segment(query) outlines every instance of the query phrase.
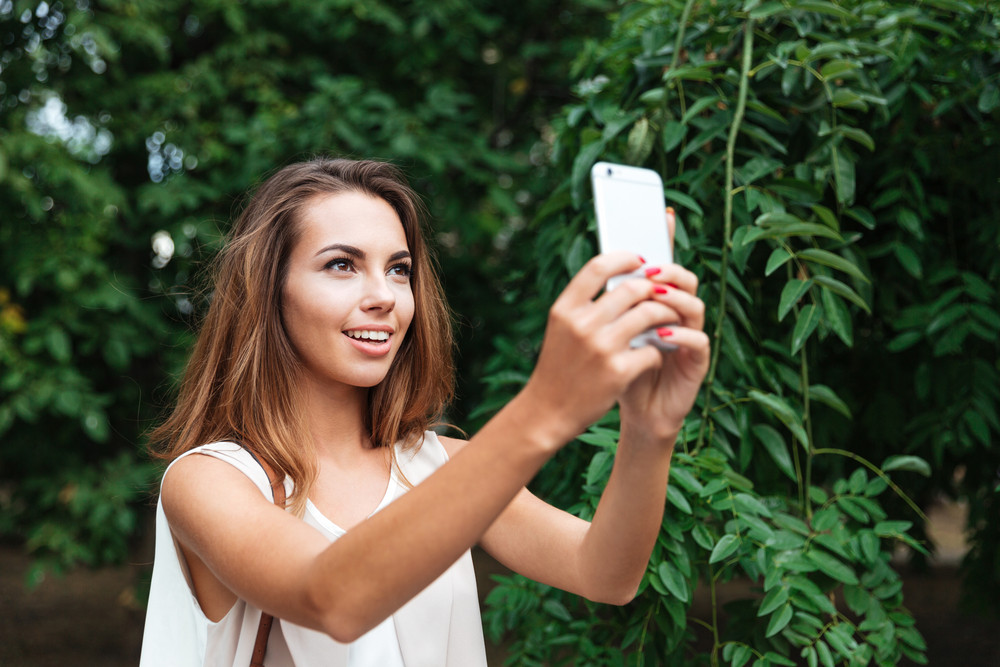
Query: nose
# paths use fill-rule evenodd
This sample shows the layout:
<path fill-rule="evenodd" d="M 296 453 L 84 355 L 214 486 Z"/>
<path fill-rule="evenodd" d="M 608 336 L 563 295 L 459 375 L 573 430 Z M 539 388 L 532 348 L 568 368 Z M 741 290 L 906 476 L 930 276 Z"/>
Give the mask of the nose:
<path fill-rule="evenodd" d="M 385 275 L 374 275 L 367 278 L 365 282 L 365 289 L 360 306 L 365 311 L 380 310 L 386 312 L 391 312 L 396 304 L 396 296 Z"/>

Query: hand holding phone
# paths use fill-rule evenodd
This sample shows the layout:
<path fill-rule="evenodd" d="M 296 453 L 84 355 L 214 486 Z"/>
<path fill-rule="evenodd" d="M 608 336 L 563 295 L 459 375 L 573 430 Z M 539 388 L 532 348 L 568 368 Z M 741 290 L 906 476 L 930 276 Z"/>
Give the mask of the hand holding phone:
<path fill-rule="evenodd" d="M 666 206 L 661 178 L 656 172 L 649 169 L 603 162 L 598 162 L 592 167 L 591 178 L 593 186 L 599 245 L 602 253 L 623 250 L 644 257 L 652 266 L 673 263 L 666 216 Z M 674 345 L 664 342 L 654 329 L 633 338 L 630 344 L 634 347 L 651 344 L 665 350 L 675 349 Z M 621 281 L 633 278 L 646 278 L 641 268 L 636 273 L 617 276 L 608 281 L 607 290 L 614 289 Z"/>

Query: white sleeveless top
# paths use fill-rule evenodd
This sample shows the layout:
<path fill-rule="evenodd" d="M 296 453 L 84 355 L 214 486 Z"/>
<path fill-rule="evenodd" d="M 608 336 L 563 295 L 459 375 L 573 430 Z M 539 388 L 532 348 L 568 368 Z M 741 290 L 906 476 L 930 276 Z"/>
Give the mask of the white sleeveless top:
<path fill-rule="evenodd" d="M 467 551 L 452 567 L 380 625 L 351 644 L 343 644 L 322 633 L 275 618 L 265 658 L 266 667 L 394 667 L 486 667 L 485 649 L 471 553 Z M 239 598 L 222 620 L 213 623 L 204 615 L 194 595 L 189 574 L 159 501 L 157 505 L 155 557 L 139 667 L 248 667 L 262 610 Z M 396 447 L 399 469 L 411 484 L 417 485 L 447 461 L 447 455 L 435 433 L 427 431 L 421 446 L 405 452 Z M 252 480 L 269 500 L 273 499 L 265 472 L 246 450 L 234 443 L 220 441 L 191 450 L 174 461 L 194 453 L 207 454 L 231 464 Z M 320 512 L 310 501 L 303 519 L 332 541 L 345 533 Z M 384 498 L 376 512 L 406 491 L 393 472 Z M 292 482 L 285 478 L 286 494 L 292 494 Z M 400 564 L 405 567 L 405 556 L 400 556 Z"/>

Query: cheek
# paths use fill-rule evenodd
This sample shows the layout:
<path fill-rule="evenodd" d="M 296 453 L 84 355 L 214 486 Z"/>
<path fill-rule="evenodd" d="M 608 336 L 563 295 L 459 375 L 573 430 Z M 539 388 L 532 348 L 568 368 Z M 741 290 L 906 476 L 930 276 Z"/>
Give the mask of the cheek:
<path fill-rule="evenodd" d="M 406 328 L 408 330 L 413 321 L 415 310 L 415 298 L 412 290 L 408 288 L 404 293 L 400 294 L 397 298 L 396 310 L 401 324 L 405 323 Z"/>

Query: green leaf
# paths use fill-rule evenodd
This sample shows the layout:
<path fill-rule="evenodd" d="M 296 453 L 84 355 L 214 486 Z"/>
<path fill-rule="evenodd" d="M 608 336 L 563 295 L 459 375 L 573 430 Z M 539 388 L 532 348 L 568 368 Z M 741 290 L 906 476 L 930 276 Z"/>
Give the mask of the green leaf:
<path fill-rule="evenodd" d="M 850 205 L 854 200 L 856 184 L 855 177 L 855 167 L 854 163 L 845 153 L 834 148 L 832 152 L 834 160 L 834 182 L 838 201 L 845 204 Z"/>
<path fill-rule="evenodd" d="M 680 121 L 681 125 L 687 125 L 691 119 L 699 114 L 710 106 L 719 102 L 720 98 L 717 96 L 704 96 L 699 99 L 685 112 Z"/>
<path fill-rule="evenodd" d="M 543 609 L 549 614 L 560 620 L 568 623 L 572 621 L 572 617 L 564 605 L 556 599 L 548 598 L 543 603 Z"/>
<path fill-rule="evenodd" d="M 779 612 L 773 615 L 765 633 L 765 637 L 770 637 L 776 634 L 785 628 L 791 620 L 793 615 L 793 610 L 791 604 L 786 604 Z"/>
<path fill-rule="evenodd" d="M 789 451 L 784 440 L 777 430 L 767 424 L 758 424 L 751 429 L 781 471 L 792 481 L 797 481 L 797 479 Z"/>
<path fill-rule="evenodd" d="M 780 322 L 784 318 L 799 301 L 809 290 L 813 283 L 812 280 L 805 280 L 791 279 L 786 284 L 782 290 L 780 297 L 777 315 Z"/>
<path fill-rule="evenodd" d="M 689 598 L 688 586 L 686 580 L 677 568 L 667 561 L 663 561 L 658 565 L 657 570 L 660 579 L 668 592 L 682 602 L 688 602 Z"/>
<path fill-rule="evenodd" d="M 809 207 L 817 214 L 823 224 L 840 233 L 840 225 L 834 213 L 828 208 L 819 204 L 813 204 Z"/>
<path fill-rule="evenodd" d="M 835 667 L 835 662 L 831 652 L 827 644 L 821 640 L 817 640 L 815 645 L 820 661 L 824 667 Z"/>
<path fill-rule="evenodd" d="M 789 599 L 789 588 L 786 586 L 776 586 L 769 591 L 762 601 L 757 613 L 758 618 L 771 613 L 779 607 L 786 604 Z"/>
<path fill-rule="evenodd" d="M 820 69 L 821 76 L 825 79 L 829 79 L 841 77 L 845 75 L 853 73 L 855 69 L 860 69 L 861 65 L 853 61 L 838 59 L 834 59 L 823 65 Z"/>
<path fill-rule="evenodd" d="M 852 420 L 852 415 L 850 410 L 846 403 L 828 386 L 816 384 L 810 386 L 808 391 L 810 399 L 827 405 Z"/>
<path fill-rule="evenodd" d="M 781 161 L 763 156 L 756 156 L 750 160 L 740 168 L 736 170 L 735 174 L 739 182 L 744 185 L 748 185 L 762 177 L 772 173 L 784 165 Z"/>
<path fill-rule="evenodd" d="M 825 321 L 839 338 L 849 347 L 853 347 L 853 326 L 850 314 L 844 301 L 830 290 L 825 289 L 820 291 Z"/>
<path fill-rule="evenodd" d="M 566 268 L 570 275 L 575 275 L 593 255 L 593 250 L 590 240 L 583 234 L 576 235 L 571 243 L 566 256 Z"/>
<path fill-rule="evenodd" d="M 756 20 L 764 19 L 779 13 L 789 10 L 783 2 L 773 1 L 765 2 L 749 11 L 749 16 Z"/>
<path fill-rule="evenodd" d="M 816 328 L 822 316 L 822 308 L 814 304 L 809 304 L 804 307 L 798 315 L 793 332 L 791 344 L 791 353 L 796 354 L 802 347 Z"/>
<path fill-rule="evenodd" d="M 72 347 L 70 338 L 66 332 L 58 326 L 50 325 L 44 335 L 46 347 L 51 355 L 56 361 L 64 364 L 69 362 L 72 357 Z"/>
<path fill-rule="evenodd" d="M 664 151 L 669 153 L 681 143 L 687 131 L 687 127 L 676 121 L 671 121 L 665 125 L 662 133 L 663 147 Z"/>
<path fill-rule="evenodd" d="M 880 537 L 889 537 L 898 538 L 905 534 L 912 526 L 912 522 L 906 521 L 881 521 L 873 527 L 874 533 Z"/>
<path fill-rule="evenodd" d="M 693 512 L 691 507 L 688 501 L 682 492 L 675 485 L 668 485 L 667 490 L 667 498 L 673 505 L 686 514 L 692 514 Z"/>
<path fill-rule="evenodd" d="M 712 550 L 715 544 L 715 540 L 710 531 L 704 524 L 697 523 L 692 530 L 692 536 L 695 542 L 704 549 L 708 551 Z"/>
<path fill-rule="evenodd" d="M 90 438 L 96 442 L 106 442 L 110 436 L 110 427 L 107 416 L 102 410 L 96 409 L 91 409 L 84 413 L 81 419 L 82 425 L 85 432 Z"/>
<path fill-rule="evenodd" d="M 897 222 L 902 228 L 914 236 L 917 240 L 922 241 L 926 238 L 921 221 L 917 214 L 910 209 L 905 207 L 898 210 L 897 217 Z"/>
<path fill-rule="evenodd" d="M 733 652 L 730 667 L 742 667 L 749 661 L 753 654 L 752 647 L 742 644 L 737 646 Z"/>
<path fill-rule="evenodd" d="M 923 270 L 921 260 L 915 251 L 910 247 L 901 243 L 894 243 L 892 247 L 893 253 L 904 269 L 910 276 L 918 280 L 923 280 Z"/>
<path fill-rule="evenodd" d="M 854 207 L 846 210 L 844 214 L 856 220 L 868 229 L 873 230 L 875 229 L 877 222 L 875 217 L 868 209 L 861 207 Z"/>
<path fill-rule="evenodd" d="M 642 164 L 652 151 L 655 139 L 654 133 L 647 117 L 643 116 L 633 126 L 628 135 L 626 145 L 627 145 L 626 162 L 630 164 Z"/>
<path fill-rule="evenodd" d="M 773 394 L 766 394 L 756 390 L 752 390 L 747 393 L 750 398 L 776 415 L 781 421 L 787 425 L 793 424 L 801 426 L 801 418 L 784 399 Z"/>
<path fill-rule="evenodd" d="M 857 585 L 859 582 L 853 570 L 834 556 L 824 551 L 817 549 L 811 549 L 805 553 L 806 558 L 814 564 L 824 573 L 832 578 L 847 584 Z"/>
<path fill-rule="evenodd" d="M 978 99 L 977 106 L 978 110 L 985 114 L 990 114 L 998 107 L 1000 107 L 1000 87 L 991 82 L 985 85 Z"/>
<path fill-rule="evenodd" d="M 746 493 L 738 493 L 733 497 L 734 507 L 738 512 L 769 517 L 773 516 L 771 511 L 758 499 Z"/>
<path fill-rule="evenodd" d="M 773 250 L 767 262 L 765 270 L 765 276 L 769 276 L 776 270 L 786 263 L 792 256 L 788 251 L 780 247 Z"/>
<path fill-rule="evenodd" d="M 907 455 L 895 455 L 887 458 L 882 464 L 881 469 L 885 472 L 893 470 L 916 472 L 926 477 L 930 477 L 932 472 L 930 466 L 924 459 L 917 456 Z"/>
<path fill-rule="evenodd" d="M 847 21 L 856 21 L 857 19 L 854 15 L 836 4 L 822 0 L 797 0 L 792 7 L 797 10 L 815 12 L 832 16 Z"/>
<path fill-rule="evenodd" d="M 860 111 L 867 111 L 868 105 L 863 96 L 849 88 L 841 87 L 834 90 L 830 100 L 833 106 L 837 108 L 845 108 Z"/>
<path fill-rule="evenodd" d="M 578 209 L 583 205 L 586 184 L 589 180 L 590 169 L 604 151 L 606 144 L 605 140 L 597 140 L 583 147 L 574 160 L 571 175 L 571 189 L 573 206 Z"/>
<path fill-rule="evenodd" d="M 870 151 L 875 151 L 875 142 L 869 134 L 863 130 L 846 126 L 841 126 L 837 129 L 842 135 L 853 141 L 862 145 Z"/>
<path fill-rule="evenodd" d="M 924 337 L 921 331 L 907 331 L 894 338 L 886 346 L 887 351 L 895 353 L 908 349 L 918 342 Z"/>
<path fill-rule="evenodd" d="M 791 224 L 774 224 L 753 229 L 747 234 L 743 241 L 743 246 L 763 238 L 780 238 L 794 236 L 803 236 L 807 237 L 818 236 L 843 241 L 839 233 L 824 225 L 802 222 Z"/>
<path fill-rule="evenodd" d="M 810 248 L 798 252 L 797 256 L 805 259 L 810 262 L 830 267 L 848 274 L 866 283 L 870 282 L 867 276 L 853 262 L 831 252 L 825 250 L 814 248 Z"/>
<path fill-rule="evenodd" d="M 713 549 L 708 562 L 711 564 L 724 560 L 734 553 L 739 548 L 739 538 L 735 535 L 731 534 L 727 534 L 722 536 Z"/>
<path fill-rule="evenodd" d="M 676 190 L 670 189 L 665 189 L 664 194 L 668 203 L 675 203 L 685 207 L 703 217 L 704 212 L 698 203 L 690 196 Z"/>
<path fill-rule="evenodd" d="M 851 288 L 842 282 L 827 276 L 819 275 L 814 275 L 811 279 L 824 288 L 827 289 L 859 306 L 866 312 L 870 314 L 871 310 L 867 303 Z"/>
<path fill-rule="evenodd" d="M 669 81 L 675 79 L 697 81 L 712 81 L 715 76 L 710 68 L 705 66 L 697 66 L 686 65 L 667 70 L 662 77 L 662 81 Z"/>

